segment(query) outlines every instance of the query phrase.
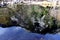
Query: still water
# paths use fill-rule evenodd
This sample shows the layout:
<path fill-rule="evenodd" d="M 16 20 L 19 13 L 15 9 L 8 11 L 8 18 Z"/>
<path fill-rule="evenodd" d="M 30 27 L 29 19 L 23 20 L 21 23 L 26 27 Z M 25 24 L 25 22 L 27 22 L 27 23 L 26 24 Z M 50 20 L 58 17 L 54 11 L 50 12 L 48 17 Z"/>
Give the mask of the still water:
<path fill-rule="evenodd" d="M 59 33 L 53 34 L 48 34 L 48 33 L 44 35 L 35 33 L 32 33 L 23 28 L 14 26 L 7 28 L 1 28 L 0 26 L 0 40 L 60 40 L 60 34 Z"/>

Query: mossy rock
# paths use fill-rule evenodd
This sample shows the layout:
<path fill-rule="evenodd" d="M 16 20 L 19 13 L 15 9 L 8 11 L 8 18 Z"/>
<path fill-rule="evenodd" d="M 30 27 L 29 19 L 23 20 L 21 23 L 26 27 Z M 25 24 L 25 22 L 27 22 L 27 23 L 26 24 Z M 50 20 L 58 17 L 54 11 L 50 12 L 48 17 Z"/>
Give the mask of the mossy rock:
<path fill-rule="evenodd" d="M 2 24 L 6 24 L 10 21 L 9 20 L 8 18 L 10 17 L 4 16 L 0 16 L 0 23 Z"/>
<path fill-rule="evenodd" d="M 10 12 L 10 9 L 6 8 L 0 8 L 0 24 L 6 24 L 6 25 L 10 23 L 10 17 L 11 15 L 9 14 L 12 14 L 8 12 Z"/>

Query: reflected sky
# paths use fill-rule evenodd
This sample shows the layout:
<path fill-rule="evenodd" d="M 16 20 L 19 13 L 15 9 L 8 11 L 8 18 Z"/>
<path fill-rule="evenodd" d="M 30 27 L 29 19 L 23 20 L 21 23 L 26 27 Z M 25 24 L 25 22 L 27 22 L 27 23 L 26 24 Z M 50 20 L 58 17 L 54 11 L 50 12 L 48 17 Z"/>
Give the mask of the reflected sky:
<path fill-rule="evenodd" d="M 14 26 L 13 27 L 7 28 L 1 28 L 0 26 L 0 40 L 60 40 L 60 34 L 49 34 L 43 35 L 35 33 L 32 33 L 23 28 Z"/>

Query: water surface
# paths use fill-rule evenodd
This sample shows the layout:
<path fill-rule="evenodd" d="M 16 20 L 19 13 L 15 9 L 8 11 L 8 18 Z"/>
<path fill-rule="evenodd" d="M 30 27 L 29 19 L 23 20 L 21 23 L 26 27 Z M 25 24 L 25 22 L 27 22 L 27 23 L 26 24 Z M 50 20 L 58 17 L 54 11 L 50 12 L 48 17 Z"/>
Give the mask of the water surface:
<path fill-rule="evenodd" d="M 34 33 L 32 33 L 23 28 L 14 26 L 13 27 L 5 28 L 1 28 L 0 26 L 0 40 L 60 40 L 60 34 L 56 33 L 58 34 L 48 34 L 48 33 L 45 35 Z"/>

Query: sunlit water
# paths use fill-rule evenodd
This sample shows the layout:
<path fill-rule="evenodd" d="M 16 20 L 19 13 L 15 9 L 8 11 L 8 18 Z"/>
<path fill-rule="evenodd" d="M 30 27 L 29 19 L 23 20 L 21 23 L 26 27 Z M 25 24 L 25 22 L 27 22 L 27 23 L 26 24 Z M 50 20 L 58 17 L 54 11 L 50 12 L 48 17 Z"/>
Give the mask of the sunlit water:
<path fill-rule="evenodd" d="M 48 33 L 44 35 L 35 33 L 32 33 L 23 28 L 14 26 L 13 27 L 7 28 L 1 28 L 0 26 L 0 40 L 60 40 L 60 34 L 59 33 L 55 34 L 48 34 Z"/>

